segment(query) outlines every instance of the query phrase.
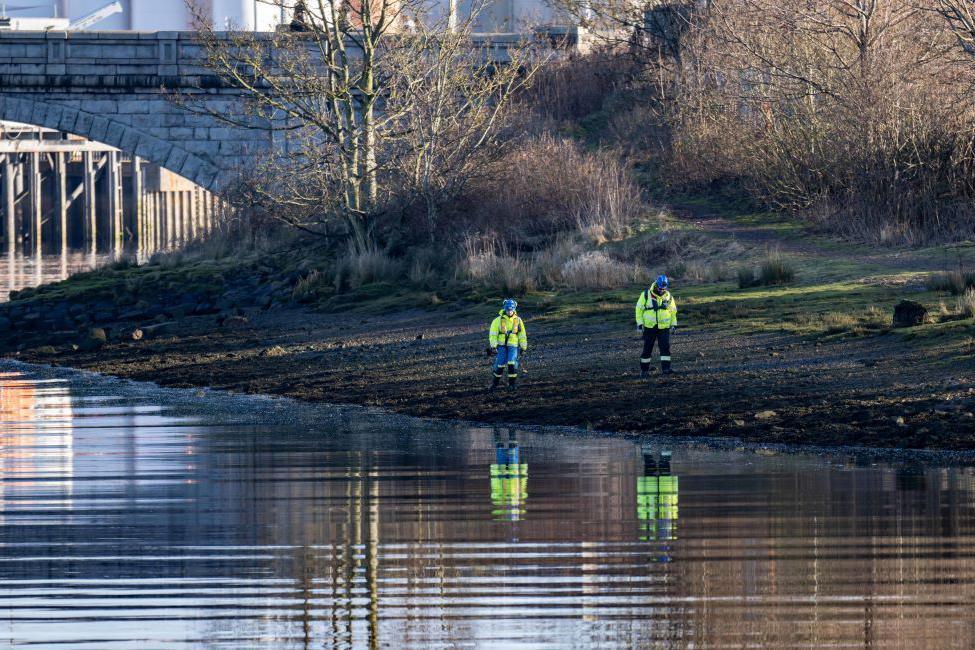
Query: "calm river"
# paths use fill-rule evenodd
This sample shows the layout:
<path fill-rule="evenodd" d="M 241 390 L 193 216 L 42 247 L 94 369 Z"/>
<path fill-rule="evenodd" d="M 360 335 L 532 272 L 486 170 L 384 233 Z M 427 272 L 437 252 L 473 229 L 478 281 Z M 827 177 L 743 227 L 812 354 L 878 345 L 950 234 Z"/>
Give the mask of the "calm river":
<path fill-rule="evenodd" d="M 74 250 L 65 250 L 59 255 L 45 255 L 40 258 L 11 252 L 0 253 L 0 303 L 8 299 L 10 292 L 47 283 L 63 280 L 73 274 L 91 270 L 109 261 L 111 256 L 103 254 L 92 254 Z"/>
<path fill-rule="evenodd" d="M 352 408 L 316 408 L 281 400 L 159 388 L 91 375 L 3 363 L 0 382 L 0 646 L 41 648 L 628 648 L 732 645 L 974 647 L 975 643 L 975 474 L 971 468 L 858 458 L 853 453 L 777 455 L 596 437 L 434 423 Z"/>

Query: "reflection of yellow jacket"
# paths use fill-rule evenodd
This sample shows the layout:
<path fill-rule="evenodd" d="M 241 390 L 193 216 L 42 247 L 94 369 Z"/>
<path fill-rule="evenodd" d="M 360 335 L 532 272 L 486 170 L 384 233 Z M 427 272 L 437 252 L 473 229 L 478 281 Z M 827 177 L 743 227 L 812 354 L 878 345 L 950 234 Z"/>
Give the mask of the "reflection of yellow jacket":
<path fill-rule="evenodd" d="M 643 541 L 676 539 L 676 522 L 678 518 L 678 476 L 647 476 L 639 477 L 637 481 L 637 517 L 643 524 L 641 528 L 645 534 Z"/>
<path fill-rule="evenodd" d="M 641 293 L 635 308 L 636 324 L 649 328 L 668 329 L 677 325 L 677 309 L 675 300 L 667 290 L 660 291 L 654 283 L 651 287 Z"/>
<path fill-rule="evenodd" d="M 525 513 L 525 503 L 527 496 L 528 464 L 493 464 L 490 466 L 491 498 L 493 507 L 492 513 L 493 519 L 518 521 Z"/>
<path fill-rule="evenodd" d="M 489 336 L 490 347 L 508 346 L 519 347 L 523 350 L 527 350 L 527 336 L 523 320 L 515 313 L 510 317 L 502 310 L 490 325 Z"/>

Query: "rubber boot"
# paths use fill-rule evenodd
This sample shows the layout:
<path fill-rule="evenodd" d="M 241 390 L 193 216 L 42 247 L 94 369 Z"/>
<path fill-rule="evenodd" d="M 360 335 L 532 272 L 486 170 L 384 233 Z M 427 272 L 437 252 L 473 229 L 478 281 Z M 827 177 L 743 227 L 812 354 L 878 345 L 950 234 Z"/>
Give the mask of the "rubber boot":
<path fill-rule="evenodd" d="M 516 376 L 509 376 L 508 379 L 508 388 L 513 390 L 516 386 L 517 378 Z"/>
<path fill-rule="evenodd" d="M 661 361 L 661 369 L 663 374 L 668 375 L 673 374 L 673 370 L 672 370 L 670 361 Z"/>
<path fill-rule="evenodd" d="M 495 375 L 492 380 L 491 388 L 493 389 L 499 387 L 501 379 L 500 375 Z"/>
<path fill-rule="evenodd" d="M 639 375 L 641 379 L 649 377 L 650 373 L 650 371 L 646 369 L 641 369 L 640 374 L 641 375 Z"/>
<path fill-rule="evenodd" d="M 669 476 L 671 472 L 671 465 L 672 451 L 665 450 L 661 451 L 660 460 L 660 468 L 663 475 Z"/>

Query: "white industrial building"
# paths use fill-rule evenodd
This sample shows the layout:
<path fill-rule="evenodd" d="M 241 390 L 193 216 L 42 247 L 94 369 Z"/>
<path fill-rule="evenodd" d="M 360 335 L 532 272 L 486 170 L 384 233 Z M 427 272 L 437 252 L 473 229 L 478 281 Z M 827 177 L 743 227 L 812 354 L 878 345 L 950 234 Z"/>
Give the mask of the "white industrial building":
<path fill-rule="evenodd" d="M 11 21 L 6 28 L 21 29 L 64 29 L 95 13 L 95 17 L 79 28 L 105 30 L 162 31 L 192 30 L 194 20 L 185 0 L 69 0 L 15 0 L 11 2 L 0 1 L 0 11 L 4 10 Z M 272 31 L 280 24 L 291 20 L 277 0 L 192 0 L 213 23 L 217 29 L 235 28 L 250 31 Z M 564 23 L 546 0 L 492 0 L 477 19 L 475 29 L 480 32 L 517 32 L 536 25 L 552 26 Z M 432 0 L 436 4 L 442 4 L 444 15 L 450 6 L 456 7 L 460 14 L 469 14 L 472 0 Z"/>
<path fill-rule="evenodd" d="M 193 16 L 184 0 L 117 0 L 122 10 L 111 14 L 92 25 L 90 29 L 109 30 L 158 31 L 181 31 L 193 29 Z M 229 26 L 250 31 L 272 31 L 282 20 L 280 7 L 261 0 L 193 0 L 195 4 L 208 16 L 218 28 L 225 28 Z M 21 0 L 12 2 L 0 2 L 0 10 L 6 5 L 7 14 L 12 20 L 32 18 L 58 18 L 73 22 L 113 3 L 109 0 L 56 0 L 42 1 Z M 55 29 L 61 26 L 52 24 Z"/>

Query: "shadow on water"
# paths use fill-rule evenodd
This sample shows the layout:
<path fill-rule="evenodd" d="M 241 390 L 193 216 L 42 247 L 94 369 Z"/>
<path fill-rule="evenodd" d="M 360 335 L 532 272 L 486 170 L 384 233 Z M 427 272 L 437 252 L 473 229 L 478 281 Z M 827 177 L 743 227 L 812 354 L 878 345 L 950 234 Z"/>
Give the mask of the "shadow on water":
<path fill-rule="evenodd" d="M 975 645 L 972 468 L 931 463 L 862 463 L 843 456 L 784 455 L 770 456 L 689 446 L 422 421 L 363 409 L 313 407 L 283 400 L 164 389 L 85 374 L 8 363 L 0 381 L 0 639 L 13 646 L 91 648 L 653 647 L 739 645 L 907 645 L 971 647 Z"/>

